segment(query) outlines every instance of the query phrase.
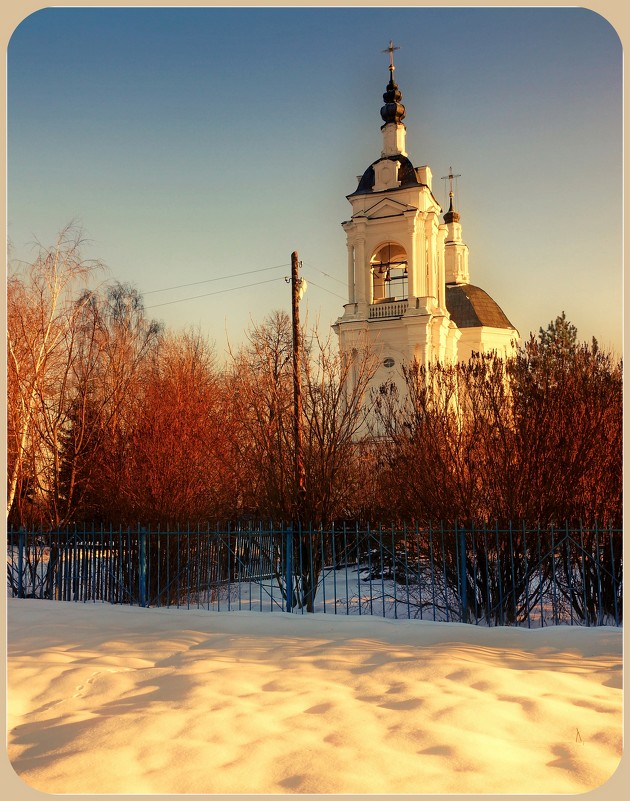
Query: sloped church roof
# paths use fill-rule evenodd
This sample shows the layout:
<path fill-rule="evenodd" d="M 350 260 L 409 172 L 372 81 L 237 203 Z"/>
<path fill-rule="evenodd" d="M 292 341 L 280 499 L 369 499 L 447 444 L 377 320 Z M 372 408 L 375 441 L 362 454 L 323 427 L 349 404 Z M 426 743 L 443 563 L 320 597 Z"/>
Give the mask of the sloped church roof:
<path fill-rule="evenodd" d="M 484 326 L 502 329 L 514 329 L 514 327 L 497 303 L 482 289 L 471 284 L 446 284 L 446 305 L 451 318 L 460 329 Z"/>

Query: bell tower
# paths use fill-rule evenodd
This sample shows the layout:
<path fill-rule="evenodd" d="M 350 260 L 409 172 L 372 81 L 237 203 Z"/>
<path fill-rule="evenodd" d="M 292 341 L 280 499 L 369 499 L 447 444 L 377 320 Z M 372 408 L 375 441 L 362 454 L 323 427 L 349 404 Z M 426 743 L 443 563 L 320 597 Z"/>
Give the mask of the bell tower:
<path fill-rule="evenodd" d="M 391 42 L 385 52 L 389 54 L 389 81 L 383 96 L 384 104 L 381 109 L 382 155 L 363 172 L 355 191 L 346 197 L 352 206 L 352 217 L 342 224 L 347 240 L 348 303 L 333 327 L 338 334 L 341 352 L 347 354 L 366 347 L 379 358 L 379 368 L 373 382 L 375 386 L 394 383 L 403 391 L 402 365 L 416 360 L 422 365 L 434 361 L 456 361 L 459 332 L 446 307 L 444 243 L 447 235 L 454 235 L 440 220 L 441 209 L 432 192 L 432 175 L 429 166 L 414 167 L 406 151 L 405 107 L 401 104 L 402 94 L 394 78 L 394 51 L 398 49 Z"/>

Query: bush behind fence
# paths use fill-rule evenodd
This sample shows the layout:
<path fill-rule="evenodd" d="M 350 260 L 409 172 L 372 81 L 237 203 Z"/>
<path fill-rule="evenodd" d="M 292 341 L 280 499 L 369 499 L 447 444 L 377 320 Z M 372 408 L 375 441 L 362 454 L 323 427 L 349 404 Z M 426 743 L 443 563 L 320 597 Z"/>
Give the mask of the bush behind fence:
<path fill-rule="evenodd" d="M 37 532 L 12 529 L 8 534 L 7 592 L 12 596 L 167 607 L 350 614 L 501 625 L 543 626 L 551 624 L 622 625 L 622 531 L 610 528 L 528 528 L 522 525 L 505 528 L 435 527 L 343 527 L 316 530 L 281 526 L 163 531 L 93 528 Z"/>

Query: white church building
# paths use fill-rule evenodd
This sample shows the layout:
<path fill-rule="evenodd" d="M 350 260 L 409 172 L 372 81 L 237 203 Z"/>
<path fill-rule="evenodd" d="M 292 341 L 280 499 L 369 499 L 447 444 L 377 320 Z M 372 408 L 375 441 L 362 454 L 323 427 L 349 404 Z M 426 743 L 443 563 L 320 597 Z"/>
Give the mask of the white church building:
<path fill-rule="evenodd" d="M 333 327 L 338 336 L 341 354 L 367 349 L 379 357 L 379 367 L 372 384 L 394 383 L 403 389 L 401 366 L 416 359 L 421 366 L 437 361 L 448 363 L 468 360 L 473 352 L 495 352 L 506 357 L 514 352 L 519 334 L 497 303 L 482 289 L 470 283 L 467 247 L 463 240 L 459 214 L 455 210 L 451 170 L 450 209 L 441 217 L 442 209 L 433 194 L 431 169 L 427 166 L 414 167 L 406 151 L 405 107 L 401 103 L 402 95 L 394 79 L 393 47 L 390 41 L 390 78 L 383 96 L 385 103 L 381 109 L 382 150 L 379 158 L 368 167 L 360 178 L 356 190 L 347 197 L 352 207 L 351 219 L 341 224 L 347 236 L 348 303 Z"/>

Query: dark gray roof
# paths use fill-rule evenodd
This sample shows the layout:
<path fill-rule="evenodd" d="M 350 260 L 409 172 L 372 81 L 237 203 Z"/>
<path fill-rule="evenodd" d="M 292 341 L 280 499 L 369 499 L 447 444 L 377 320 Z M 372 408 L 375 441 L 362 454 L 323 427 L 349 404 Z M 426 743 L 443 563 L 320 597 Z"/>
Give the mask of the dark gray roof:
<path fill-rule="evenodd" d="M 400 165 L 398 176 L 401 189 L 411 186 L 416 186 L 421 185 L 418 179 L 412 163 L 408 157 L 399 154 L 379 159 L 367 168 L 360 180 L 359 184 L 356 190 L 353 194 L 361 194 L 372 193 L 375 179 L 374 165 L 384 160 L 399 161 Z"/>
<path fill-rule="evenodd" d="M 446 284 L 446 305 L 452 319 L 459 328 L 479 327 L 483 326 L 506 329 L 515 329 L 496 302 L 481 288 L 468 284 Z"/>

